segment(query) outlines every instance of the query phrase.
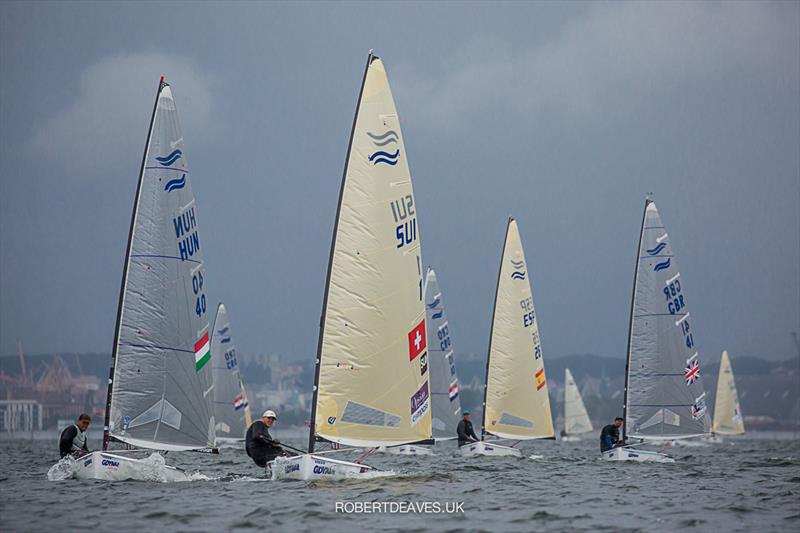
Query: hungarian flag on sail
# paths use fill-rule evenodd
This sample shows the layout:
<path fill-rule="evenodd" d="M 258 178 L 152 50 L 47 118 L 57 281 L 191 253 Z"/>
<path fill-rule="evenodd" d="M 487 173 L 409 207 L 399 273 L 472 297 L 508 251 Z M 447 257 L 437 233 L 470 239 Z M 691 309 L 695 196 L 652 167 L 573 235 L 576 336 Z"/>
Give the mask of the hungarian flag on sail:
<path fill-rule="evenodd" d="M 407 334 L 409 354 L 409 360 L 412 361 L 418 356 L 426 350 L 426 334 L 425 321 L 424 319 Z"/>
<path fill-rule="evenodd" d="M 196 369 L 198 372 L 210 359 L 211 353 L 210 348 L 209 335 L 207 330 L 202 337 L 196 342 L 194 346 Z"/>
<path fill-rule="evenodd" d="M 699 363 L 696 357 L 694 357 L 687 361 L 687 365 L 685 368 L 685 373 L 684 375 L 687 385 L 691 385 L 701 377 Z"/>
<path fill-rule="evenodd" d="M 535 375 L 535 380 L 537 391 L 542 389 L 541 388 L 546 384 L 545 374 L 544 373 L 544 368 L 541 368 Z"/>
<path fill-rule="evenodd" d="M 247 402 L 243 394 L 240 394 L 235 398 L 233 403 L 234 403 L 235 410 L 238 410 L 243 408 L 247 406 Z"/>

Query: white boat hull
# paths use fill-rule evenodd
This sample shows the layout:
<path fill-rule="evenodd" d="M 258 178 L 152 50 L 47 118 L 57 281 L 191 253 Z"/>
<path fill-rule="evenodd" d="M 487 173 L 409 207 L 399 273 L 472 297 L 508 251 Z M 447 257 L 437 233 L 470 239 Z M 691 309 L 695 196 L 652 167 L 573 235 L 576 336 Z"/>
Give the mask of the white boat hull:
<path fill-rule="evenodd" d="M 646 462 L 675 463 L 674 459 L 664 454 L 647 450 L 643 450 L 627 447 L 619 447 L 602 453 L 603 458 L 607 461 L 623 461 Z"/>
<path fill-rule="evenodd" d="M 148 481 L 171 482 L 188 481 L 188 478 L 183 470 L 164 464 L 163 457 L 158 454 L 154 454 L 144 459 L 138 459 L 125 455 L 96 451 L 76 459 L 72 467 L 75 478 L 83 480 L 124 481 L 134 480 L 139 481 Z"/>
<path fill-rule="evenodd" d="M 580 437 L 568 435 L 563 436 L 559 439 L 563 442 L 579 442 L 583 440 Z"/>
<path fill-rule="evenodd" d="M 379 447 L 378 452 L 388 453 L 396 455 L 434 456 L 435 455 L 430 447 L 426 446 L 422 446 L 409 444 L 405 445 L 388 447 Z"/>
<path fill-rule="evenodd" d="M 308 481 L 326 479 L 340 479 L 372 477 L 379 471 L 369 466 L 330 458 L 319 455 L 304 454 L 298 456 L 277 458 L 269 464 L 272 480 L 282 480 L 287 479 Z"/>
<path fill-rule="evenodd" d="M 464 445 L 460 447 L 461 456 L 474 456 L 479 455 L 503 457 L 501 456 L 522 457 L 522 452 L 518 449 L 484 441 L 480 441 L 478 442 Z"/>

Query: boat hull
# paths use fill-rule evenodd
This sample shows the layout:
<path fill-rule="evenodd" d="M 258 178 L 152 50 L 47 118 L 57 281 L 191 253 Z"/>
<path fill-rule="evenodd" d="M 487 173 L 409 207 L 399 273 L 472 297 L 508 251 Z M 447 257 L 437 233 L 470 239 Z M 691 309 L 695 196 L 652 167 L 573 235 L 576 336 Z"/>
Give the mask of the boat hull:
<path fill-rule="evenodd" d="M 269 463 L 272 480 L 302 480 L 306 481 L 328 479 L 342 479 L 366 477 L 377 472 L 374 468 L 364 465 L 330 458 L 319 455 L 306 454 L 292 457 L 281 457 Z"/>
<path fill-rule="evenodd" d="M 483 441 L 472 443 L 460 447 L 461 456 L 474 456 L 479 455 L 497 457 L 502 457 L 506 456 L 513 457 L 522 457 L 522 452 L 518 449 L 509 447 Z"/>
<path fill-rule="evenodd" d="M 434 455 L 433 450 L 427 446 L 421 446 L 408 444 L 406 445 L 387 447 L 383 447 L 379 448 L 378 452 L 388 453 L 396 455 L 432 456 Z"/>
<path fill-rule="evenodd" d="M 641 450 L 628 447 L 619 447 L 602 453 L 603 458 L 607 461 L 619 461 L 648 462 L 675 463 L 674 459 L 662 453 L 646 450 Z"/>
<path fill-rule="evenodd" d="M 568 435 L 563 436 L 559 439 L 563 442 L 579 442 L 583 440 L 580 437 Z"/>
<path fill-rule="evenodd" d="M 159 460 L 152 457 L 145 459 L 138 459 L 124 455 L 98 451 L 87 454 L 75 460 L 73 467 L 74 477 L 83 480 L 122 481 L 150 481 L 171 482 L 188 481 L 188 478 L 183 470 L 164 464 L 163 457 Z"/>

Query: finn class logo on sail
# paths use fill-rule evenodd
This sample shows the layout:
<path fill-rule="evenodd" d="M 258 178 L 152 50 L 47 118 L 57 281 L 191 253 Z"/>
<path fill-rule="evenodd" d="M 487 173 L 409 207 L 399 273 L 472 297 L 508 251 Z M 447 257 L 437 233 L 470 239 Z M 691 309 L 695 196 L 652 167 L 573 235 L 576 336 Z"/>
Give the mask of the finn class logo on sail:
<path fill-rule="evenodd" d="M 394 130 L 390 130 L 382 134 L 375 134 L 367 131 L 367 134 L 370 138 L 372 143 L 377 149 L 375 152 L 368 156 L 368 160 L 374 165 L 385 164 L 392 166 L 396 165 L 399 159 L 400 152 L 399 145 L 399 136 Z M 390 151 L 394 148 L 394 152 Z"/>
<path fill-rule="evenodd" d="M 525 280 L 526 274 L 524 267 L 524 261 L 520 260 L 521 261 L 516 261 L 512 259 L 510 261 L 512 265 L 514 270 L 512 272 L 510 276 L 512 279 L 521 280 Z"/>
<path fill-rule="evenodd" d="M 168 155 L 160 157 L 156 157 L 156 161 L 163 167 L 170 167 L 182 157 L 182 152 L 180 149 L 176 149 Z M 175 190 L 184 188 L 186 184 L 186 175 L 184 172 L 180 178 L 172 179 L 167 182 L 164 189 L 167 192 L 171 192 Z M 177 170 L 176 168 L 171 170 Z"/>

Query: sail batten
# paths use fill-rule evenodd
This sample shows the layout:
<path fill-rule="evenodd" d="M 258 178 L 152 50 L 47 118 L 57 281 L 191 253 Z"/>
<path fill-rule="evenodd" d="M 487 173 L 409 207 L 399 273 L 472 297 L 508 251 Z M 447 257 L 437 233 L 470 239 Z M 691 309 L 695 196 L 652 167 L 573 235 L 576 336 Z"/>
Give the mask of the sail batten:
<path fill-rule="evenodd" d="M 722 352 L 716 391 L 715 405 L 712 431 L 716 434 L 735 435 L 744 433 L 745 429 L 730 359 L 727 350 Z"/>
<path fill-rule="evenodd" d="M 530 281 L 530 272 L 527 265 L 517 223 L 514 219 L 510 217 L 507 228 L 498 279 L 487 364 L 482 431 L 502 438 L 527 439 L 554 438 L 554 431 L 537 318 L 534 307 Z"/>
<path fill-rule="evenodd" d="M 416 208 L 402 133 L 383 62 L 377 56 L 369 55 L 356 112 L 340 194 L 323 305 L 316 370 L 309 452 L 317 439 L 356 446 L 388 446 L 430 440 L 431 422 L 428 341 L 423 294 L 423 276 Z"/>
<path fill-rule="evenodd" d="M 158 450 L 201 449 L 213 447 L 212 381 L 209 362 L 210 352 L 204 270 L 197 219 L 197 212 L 189 176 L 186 151 L 171 87 L 162 81 L 159 86 L 138 184 L 124 269 L 113 352 L 104 447 L 112 439 Z"/>
<path fill-rule="evenodd" d="M 631 311 L 624 405 L 625 419 L 624 435 L 653 440 L 685 438 L 709 433 L 708 416 L 700 366 L 700 359 L 694 336 L 693 321 L 690 317 L 685 287 L 666 231 L 655 204 L 649 198 L 645 204 L 639 243 Z"/>
<path fill-rule="evenodd" d="M 437 276 L 433 268 L 428 268 L 425 285 L 425 296 L 428 332 L 431 337 L 429 341 L 431 370 L 432 422 L 433 437 L 439 440 L 455 438 L 458 423 L 461 417 L 461 409 L 459 391 L 460 386 L 456 371 L 449 324 L 444 308 L 442 295 Z"/>

